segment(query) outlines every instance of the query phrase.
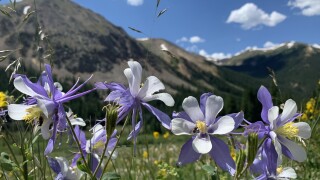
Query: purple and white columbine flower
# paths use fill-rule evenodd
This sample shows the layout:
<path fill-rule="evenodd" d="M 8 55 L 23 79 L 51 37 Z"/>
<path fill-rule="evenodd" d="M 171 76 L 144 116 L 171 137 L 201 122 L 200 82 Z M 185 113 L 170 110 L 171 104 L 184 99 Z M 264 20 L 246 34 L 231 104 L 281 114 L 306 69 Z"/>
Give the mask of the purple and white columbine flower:
<path fill-rule="evenodd" d="M 90 80 L 92 76 L 81 85 L 77 86 L 79 79 L 76 83 L 67 93 L 63 93 L 61 85 L 58 83 L 54 83 L 52 76 L 51 66 L 47 64 L 45 66 L 45 71 L 41 75 L 37 83 L 32 82 L 24 75 L 15 75 L 14 84 L 15 88 L 21 92 L 29 96 L 26 100 L 25 104 L 12 104 L 8 105 L 8 113 L 10 117 L 15 120 L 24 120 L 31 123 L 35 122 L 41 124 L 41 133 L 44 139 L 49 139 L 48 145 L 45 150 L 45 155 L 52 152 L 55 143 L 57 131 L 65 131 L 67 126 L 66 117 L 66 113 L 64 109 L 63 104 L 64 103 L 84 95 L 95 90 L 95 88 L 81 93 L 76 94 L 80 88 L 81 88 Z M 53 123 L 52 135 L 50 132 L 50 126 Z"/>
<path fill-rule="evenodd" d="M 301 139 L 306 139 L 310 138 L 311 134 L 311 128 L 307 123 L 303 122 L 293 123 L 294 120 L 302 114 L 297 113 L 297 106 L 295 102 L 291 99 L 287 100 L 284 105 L 283 110 L 281 114 L 279 114 L 279 107 L 273 105 L 271 94 L 269 92 L 264 86 L 261 86 L 258 92 L 258 100 L 261 102 L 262 106 L 261 118 L 265 124 L 261 122 L 257 122 L 252 124 L 247 127 L 251 132 L 255 127 L 261 137 L 265 135 L 266 139 L 262 147 L 262 151 L 267 151 L 271 154 L 267 157 L 262 156 L 262 161 L 268 161 L 269 165 L 268 167 L 268 171 L 271 172 L 278 166 L 282 163 L 282 153 L 289 158 L 295 160 L 299 162 L 303 162 L 307 157 L 306 152 L 302 146 L 297 144 L 290 139 L 296 138 Z M 250 169 L 261 169 L 261 167 L 255 165 Z M 270 153 L 271 149 L 273 151 Z"/>
<path fill-rule="evenodd" d="M 51 168 L 57 175 L 55 179 L 56 180 L 65 180 L 80 179 L 81 177 L 84 173 L 81 171 L 75 166 L 69 166 L 68 160 L 63 157 L 58 157 L 52 158 L 48 156 L 47 157 L 47 158 L 49 165 Z"/>
<path fill-rule="evenodd" d="M 174 113 L 171 125 L 173 134 L 178 135 L 191 135 L 192 137 L 183 146 L 180 153 L 178 163 L 180 165 L 193 162 L 199 159 L 202 154 L 210 153 L 209 154 L 213 160 L 214 159 L 218 166 L 225 170 L 229 171 L 232 176 L 235 172 L 235 163 L 231 157 L 229 148 L 224 142 L 213 135 L 222 135 L 231 132 L 235 127 L 235 122 L 233 118 L 229 116 L 224 116 L 220 118 L 217 118 L 217 114 L 223 109 L 223 98 L 207 93 L 201 96 L 200 107 L 196 98 L 190 96 L 184 99 L 182 106 L 185 112 Z"/>
<path fill-rule="evenodd" d="M 100 157 L 103 153 L 104 147 L 107 142 L 107 137 L 105 128 L 102 125 L 98 124 L 91 129 L 93 137 L 90 140 L 86 140 L 85 134 L 84 132 L 80 130 L 79 126 L 76 126 L 74 130 L 81 147 L 82 154 L 86 157 L 88 153 L 92 155 L 90 167 L 92 171 L 93 172 L 96 168 L 99 162 L 100 158 Z M 110 157 L 111 153 L 115 147 L 117 140 L 116 135 L 117 131 L 115 130 L 111 136 L 106 149 L 105 156 Z M 75 166 L 78 160 L 81 156 L 80 152 L 76 153 L 72 161 L 72 166 Z M 111 157 L 114 160 L 117 156 L 117 151 L 114 151 L 114 152 Z M 101 169 L 99 169 L 97 174 L 97 178 L 101 176 Z"/>
<path fill-rule="evenodd" d="M 277 163 L 274 162 L 277 158 L 276 152 L 273 145 L 272 146 L 272 141 L 271 139 L 267 139 L 263 145 L 263 147 L 258 154 L 258 155 L 254 162 L 256 168 L 261 168 L 259 169 L 255 169 L 255 172 L 257 172 L 261 175 L 255 178 L 257 180 L 267 180 L 271 179 L 282 180 L 296 179 L 297 175 L 294 169 L 290 167 L 281 168 L 283 167 L 279 166 L 277 169 Z"/>
<path fill-rule="evenodd" d="M 122 120 L 132 111 L 132 127 L 133 129 L 129 135 L 128 139 L 134 137 L 134 139 L 141 129 L 143 122 L 141 105 L 148 109 L 151 113 L 155 115 L 165 128 L 170 129 L 170 117 L 156 108 L 147 103 L 148 102 L 154 100 L 159 100 L 163 102 L 168 106 L 174 106 L 174 101 L 171 95 L 167 93 L 155 93 L 166 88 L 161 81 L 157 77 L 153 76 L 148 77 L 143 85 L 141 85 L 142 72 L 142 68 L 140 64 L 136 61 L 128 61 L 129 68 L 125 69 L 124 73 L 128 80 L 129 88 L 117 83 L 97 83 L 96 86 L 100 89 L 105 89 L 107 88 L 111 90 L 111 92 L 104 101 L 111 101 L 116 103 L 120 105 L 118 117 L 118 123 Z M 140 121 L 136 123 L 136 117 L 139 113 Z"/>

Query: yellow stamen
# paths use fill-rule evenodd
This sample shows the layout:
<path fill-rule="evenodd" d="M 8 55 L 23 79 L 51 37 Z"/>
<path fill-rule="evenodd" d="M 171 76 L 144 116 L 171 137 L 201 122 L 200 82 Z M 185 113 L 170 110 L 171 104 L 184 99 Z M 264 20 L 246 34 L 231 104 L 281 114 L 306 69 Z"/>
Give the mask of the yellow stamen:
<path fill-rule="evenodd" d="M 7 97 L 5 93 L 1 92 L 0 93 L 0 108 L 8 106 L 7 105 Z"/>
<path fill-rule="evenodd" d="M 290 123 L 287 123 L 281 127 L 276 130 L 277 133 L 288 138 L 292 138 L 298 135 L 299 131 L 299 129 L 295 126 L 293 126 L 294 123 L 292 122 L 288 122 Z"/>
<path fill-rule="evenodd" d="M 93 149 L 99 149 L 104 148 L 105 144 L 104 142 L 100 141 L 98 141 L 93 147 Z"/>
<path fill-rule="evenodd" d="M 40 117 L 42 112 L 40 108 L 38 107 L 33 107 L 28 109 L 25 111 L 29 113 L 23 117 L 23 121 L 24 120 L 28 123 L 32 123 L 33 120 L 41 118 Z"/>
<path fill-rule="evenodd" d="M 278 167 L 276 171 L 277 171 L 277 174 L 279 174 L 283 172 L 283 169 L 281 165 L 280 167 Z"/>
<path fill-rule="evenodd" d="M 202 133 L 206 133 L 207 131 L 207 127 L 205 122 L 200 120 L 196 121 L 196 126 L 198 130 Z"/>

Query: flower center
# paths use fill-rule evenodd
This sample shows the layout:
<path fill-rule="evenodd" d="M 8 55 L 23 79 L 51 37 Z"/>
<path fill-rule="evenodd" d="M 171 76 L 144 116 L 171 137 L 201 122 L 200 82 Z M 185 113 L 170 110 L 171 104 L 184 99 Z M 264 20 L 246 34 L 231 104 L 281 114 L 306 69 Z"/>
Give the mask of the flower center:
<path fill-rule="evenodd" d="M 93 149 L 102 149 L 105 145 L 105 143 L 104 142 L 100 140 L 100 141 L 97 142 L 93 147 Z"/>
<path fill-rule="evenodd" d="M 280 168 L 279 166 L 276 170 L 278 175 L 279 174 L 283 172 L 283 169 L 281 165 Z"/>
<path fill-rule="evenodd" d="M 300 130 L 296 127 L 292 125 L 295 123 L 292 122 L 288 122 L 290 123 L 287 123 L 281 127 L 276 130 L 277 133 L 288 138 L 292 138 L 298 135 L 299 131 Z"/>
<path fill-rule="evenodd" d="M 199 120 L 197 121 L 196 122 L 196 127 L 200 132 L 201 133 L 206 133 L 207 131 L 207 127 L 204 121 Z"/>
<path fill-rule="evenodd" d="M 0 108 L 8 106 L 7 105 L 7 101 L 6 94 L 2 92 L 0 92 Z"/>
<path fill-rule="evenodd" d="M 23 117 L 23 121 L 24 120 L 28 123 L 33 123 L 31 122 L 35 119 L 40 119 L 41 114 L 42 112 L 40 108 L 38 107 L 31 107 L 33 108 L 28 108 L 26 111 L 28 114 Z"/>

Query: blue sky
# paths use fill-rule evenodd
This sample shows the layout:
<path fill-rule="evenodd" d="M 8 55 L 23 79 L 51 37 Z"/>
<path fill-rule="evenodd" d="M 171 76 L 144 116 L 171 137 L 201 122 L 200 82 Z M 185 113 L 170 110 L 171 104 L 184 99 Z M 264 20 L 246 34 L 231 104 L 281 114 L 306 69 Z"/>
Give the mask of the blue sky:
<path fill-rule="evenodd" d="M 253 1 L 241 0 L 161 0 L 158 12 L 167 7 L 167 12 L 158 18 L 155 18 L 156 10 L 156 0 L 107 0 L 103 1 L 95 0 L 73 0 L 76 2 L 102 15 L 107 19 L 116 25 L 123 27 L 130 35 L 136 38 L 149 37 L 163 38 L 175 43 L 184 48 L 197 53 L 205 51 L 207 55 L 218 53 L 223 53 L 223 55 L 234 54 L 249 47 L 263 47 L 266 43 L 269 45 L 293 41 L 303 42 L 311 44 L 320 44 L 320 0 L 253 0 Z M 147 35 L 136 33 L 126 27 L 130 26 L 142 31 Z"/>
<path fill-rule="evenodd" d="M 100 14 L 114 24 L 123 28 L 131 36 L 135 38 L 142 38 L 146 37 L 161 38 L 168 40 L 190 51 L 210 56 L 220 56 L 231 55 L 241 51 L 247 48 L 270 46 L 285 42 L 296 41 L 311 44 L 320 44 L 320 0 L 253 0 L 251 1 L 245 0 L 162 0 L 156 13 L 156 0 L 75 0 L 73 1 Z M 160 10 L 167 8 L 167 12 L 157 19 L 156 15 Z M 128 29 L 129 26 L 141 30 L 145 34 L 140 34 Z"/>

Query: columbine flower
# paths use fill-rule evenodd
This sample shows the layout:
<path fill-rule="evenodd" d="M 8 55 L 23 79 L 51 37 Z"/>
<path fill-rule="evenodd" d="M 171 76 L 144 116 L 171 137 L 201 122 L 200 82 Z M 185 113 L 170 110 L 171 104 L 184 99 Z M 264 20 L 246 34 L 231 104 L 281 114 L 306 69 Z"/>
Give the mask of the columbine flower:
<path fill-rule="evenodd" d="M 125 69 L 124 73 L 128 80 L 129 88 L 125 88 L 123 85 L 115 83 L 110 83 L 106 84 L 102 83 L 97 83 L 96 86 L 101 89 L 109 88 L 112 92 L 106 97 L 105 101 L 112 101 L 117 103 L 121 106 L 119 109 L 118 122 L 120 121 L 132 111 L 132 127 L 133 129 L 128 138 L 134 137 L 134 139 L 141 129 L 143 122 L 141 105 L 148 109 L 151 113 L 155 115 L 165 128 L 170 129 L 170 117 L 164 113 L 147 103 L 148 102 L 154 100 L 160 100 L 164 102 L 167 106 L 174 106 L 174 101 L 171 95 L 167 93 L 160 93 L 154 94 L 157 92 L 165 89 L 165 88 L 161 81 L 157 77 L 153 76 L 149 76 L 143 85 L 141 85 L 142 69 L 141 65 L 135 61 L 128 61 L 129 68 Z M 136 117 L 139 113 L 140 121 L 136 123 Z"/>
<path fill-rule="evenodd" d="M 259 173 L 262 174 L 254 179 L 259 180 L 266 180 L 273 179 L 282 180 L 295 179 L 297 176 L 293 168 L 289 167 L 283 168 L 280 165 L 277 169 L 277 163 L 275 162 L 277 158 L 276 157 L 276 152 L 273 145 L 272 146 L 272 141 L 271 139 L 267 139 L 263 145 L 263 147 L 258 154 L 258 155 L 255 161 L 254 162 L 255 166 L 256 170 L 254 171 Z"/>
<path fill-rule="evenodd" d="M 93 136 L 90 140 L 86 140 L 85 134 L 84 132 L 80 130 L 79 126 L 76 126 L 74 130 L 81 147 L 82 154 L 86 157 L 88 153 L 89 155 L 91 152 L 92 156 L 91 163 L 90 167 L 93 172 L 96 168 L 99 162 L 100 157 L 103 153 L 104 147 L 107 141 L 107 136 L 104 127 L 99 124 L 97 124 L 91 129 Z M 115 130 L 111 136 L 110 140 L 109 140 L 105 154 L 108 158 L 115 147 L 117 140 L 116 135 L 117 131 Z M 78 160 L 81 156 L 80 152 L 74 156 L 74 157 L 72 161 L 72 165 L 75 166 Z M 117 151 L 114 151 L 114 152 L 111 157 L 113 159 L 117 158 Z M 101 169 L 97 172 L 97 177 L 100 177 L 101 173 Z"/>
<path fill-rule="evenodd" d="M 62 93 L 62 86 L 58 83 L 54 83 L 52 77 L 51 67 L 46 64 L 45 67 L 46 71 L 42 73 L 37 83 L 33 83 L 24 75 L 15 75 L 14 85 L 16 89 L 25 94 L 29 96 L 24 104 L 12 104 L 8 105 L 8 113 L 10 117 L 15 120 L 24 120 L 27 122 L 32 123 L 35 121 L 41 125 L 41 133 L 44 139 L 49 139 L 48 145 L 45 150 L 45 154 L 52 152 L 55 143 L 57 131 L 63 131 L 67 128 L 66 117 L 66 113 L 64 109 L 63 104 L 64 103 L 84 95 L 95 90 L 95 88 L 78 94 L 76 94 L 79 89 L 84 86 L 91 77 L 86 81 L 82 84 L 77 87 L 79 80 L 76 83 L 67 93 Z M 49 130 L 49 126 L 53 123 L 52 136 Z"/>
<path fill-rule="evenodd" d="M 56 158 L 47 157 L 49 165 L 51 168 L 57 175 L 55 179 L 56 180 L 67 180 L 76 179 L 80 179 L 83 174 L 76 166 L 71 167 L 68 163 L 68 160 L 63 157 L 54 157 Z"/>
<path fill-rule="evenodd" d="M 178 165 L 181 165 L 195 161 L 200 158 L 201 154 L 205 154 L 208 153 L 223 170 L 228 170 L 231 174 L 235 174 L 235 164 L 230 155 L 230 151 L 227 145 L 221 140 L 212 135 L 222 135 L 231 132 L 235 126 L 235 122 L 233 118 L 229 116 L 224 116 L 220 118 L 216 118 L 218 113 L 220 112 L 223 107 L 223 98 L 208 93 L 201 95 L 200 108 L 197 99 L 191 96 L 184 99 L 182 106 L 185 112 L 182 112 L 174 114 L 174 118 L 171 123 L 173 135 L 192 135 L 192 138 L 185 143 L 182 148 L 179 156 Z"/>
<path fill-rule="evenodd" d="M 297 106 L 295 102 L 291 98 L 285 102 L 283 110 L 281 114 L 279 114 L 279 107 L 273 105 L 271 96 L 269 92 L 266 88 L 262 86 L 258 92 L 258 99 L 262 104 L 263 108 L 261 114 L 262 119 L 265 123 L 269 125 L 267 133 L 267 137 L 272 139 L 274 146 L 278 156 L 278 164 L 281 163 L 282 157 L 282 153 L 288 157 L 299 162 L 302 162 L 307 159 L 306 152 L 303 147 L 297 144 L 290 139 L 296 138 L 301 139 L 301 138 L 306 139 L 310 138 L 311 134 L 311 128 L 307 123 L 303 122 L 294 123 L 293 121 L 301 115 L 297 113 Z"/>

